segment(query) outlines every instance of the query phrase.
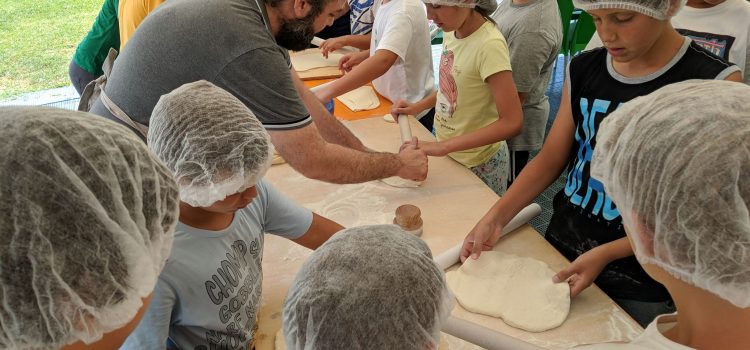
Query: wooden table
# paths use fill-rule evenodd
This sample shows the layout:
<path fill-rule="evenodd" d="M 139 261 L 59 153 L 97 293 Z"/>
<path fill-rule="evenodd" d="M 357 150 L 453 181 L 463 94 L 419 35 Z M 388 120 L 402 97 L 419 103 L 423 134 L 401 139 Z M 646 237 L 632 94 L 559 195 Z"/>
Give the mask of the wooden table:
<path fill-rule="evenodd" d="M 391 223 L 397 206 L 408 203 L 416 205 L 421 209 L 424 222 L 422 239 L 427 243 L 435 256 L 458 244 L 498 197 L 469 170 L 449 158 L 430 158 L 428 177 L 420 188 L 393 188 L 379 181 L 348 185 L 335 185 L 305 178 L 285 164 L 272 167 L 266 178 L 287 196 L 318 213 L 349 227 L 358 225 Z M 268 235 L 265 241 L 263 260 L 263 291 L 257 337 L 257 349 L 272 350 L 274 337 L 281 325 L 281 307 L 287 290 L 296 272 L 311 251 L 284 239 Z M 569 321 L 556 330 L 547 331 L 565 343 L 579 342 L 583 343 L 607 340 L 631 340 L 641 328 L 597 288 L 592 286 L 573 301 L 570 328 L 565 328 Z M 501 241 L 497 249 L 534 257 L 546 262 L 554 269 L 560 269 L 568 262 L 532 228 L 526 225 Z M 396 152 L 400 143 L 398 124 L 388 123 L 377 117 L 344 123 L 368 146 L 377 150 Z M 503 322 L 496 319 L 484 320 L 484 316 L 471 314 L 467 315 L 457 306 L 452 315 L 495 329 L 500 329 L 525 341 L 534 341 L 539 334 L 518 334 L 519 330 L 496 327 Z M 453 337 L 444 337 L 442 349 L 478 349 L 478 347 Z M 421 139 L 430 139 L 431 135 L 414 118 L 410 119 L 413 134 Z M 544 343 L 550 348 L 559 348 L 553 344 Z"/>
<path fill-rule="evenodd" d="M 375 92 L 378 97 L 381 105 L 375 109 L 356 112 L 352 111 L 337 99 L 334 98 L 334 114 L 337 118 L 345 120 L 355 120 L 369 118 L 375 116 L 381 116 L 390 113 L 392 102 L 375 91 Z M 309 87 L 313 87 L 319 85 L 335 80 L 336 79 L 320 79 L 318 80 L 308 80 L 304 81 L 304 84 Z"/>

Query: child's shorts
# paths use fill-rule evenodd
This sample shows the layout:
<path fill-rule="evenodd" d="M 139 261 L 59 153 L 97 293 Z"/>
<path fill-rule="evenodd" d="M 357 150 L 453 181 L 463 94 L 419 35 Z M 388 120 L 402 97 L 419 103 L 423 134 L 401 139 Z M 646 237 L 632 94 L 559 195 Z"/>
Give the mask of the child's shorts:
<path fill-rule="evenodd" d="M 480 178 L 488 186 L 497 194 L 501 196 L 506 192 L 510 172 L 509 151 L 506 141 L 505 143 L 504 140 L 495 155 L 486 162 L 477 166 L 470 168 L 470 170 Z"/>

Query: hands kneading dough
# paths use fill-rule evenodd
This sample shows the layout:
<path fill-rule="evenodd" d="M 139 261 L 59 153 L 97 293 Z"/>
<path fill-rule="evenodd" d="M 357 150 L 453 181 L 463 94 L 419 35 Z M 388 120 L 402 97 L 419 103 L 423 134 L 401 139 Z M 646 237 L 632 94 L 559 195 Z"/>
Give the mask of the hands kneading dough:
<path fill-rule="evenodd" d="M 514 327 L 533 332 L 541 332 L 560 326 L 568 316 L 570 305 L 570 289 L 567 283 L 553 283 L 552 277 L 555 273 L 545 263 L 535 259 L 492 251 L 486 251 L 477 259 L 467 259 L 459 269 L 447 272 L 446 280 L 461 306 L 471 312 L 502 318 L 505 323 Z"/>

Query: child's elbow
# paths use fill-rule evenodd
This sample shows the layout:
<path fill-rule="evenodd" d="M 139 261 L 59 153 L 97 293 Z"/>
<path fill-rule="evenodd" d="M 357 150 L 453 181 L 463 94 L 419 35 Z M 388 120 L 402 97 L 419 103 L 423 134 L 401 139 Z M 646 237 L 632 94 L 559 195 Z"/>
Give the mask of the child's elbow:
<path fill-rule="evenodd" d="M 523 130 L 523 119 L 522 115 L 520 115 L 516 118 L 512 118 L 509 127 L 510 132 L 512 133 L 511 137 L 513 137 L 517 136 L 521 134 Z"/>

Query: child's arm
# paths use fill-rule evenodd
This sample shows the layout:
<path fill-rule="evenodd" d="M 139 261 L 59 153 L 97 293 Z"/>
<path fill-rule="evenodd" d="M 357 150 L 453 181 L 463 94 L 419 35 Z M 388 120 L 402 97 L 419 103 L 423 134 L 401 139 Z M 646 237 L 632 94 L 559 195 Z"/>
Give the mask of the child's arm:
<path fill-rule="evenodd" d="M 740 71 L 736 71 L 725 78 L 725 80 L 730 81 L 738 82 L 742 83 L 743 82 L 742 77 L 742 72 Z"/>
<path fill-rule="evenodd" d="M 327 142 L 341 145 L 350 148 L 364 152 L 370 152 L 354 134 L 332 115 L 327 110 L 310 90 L 304 84 L 295 70 L 291 69 L 290 71 L 294 85 L 303 103 L 309 112 L 319 133 Z M 289 140 L 289 133 L 286 131 L 283 132 L 269 132 L 280 154 L 285 147 L 279 143 L 288 142 L 293 142 L 293 140 Z M 288 154 L 281 154 L 288 160 Z M 281 135 L 287 135 L 286 137 Z"/>
<path fill-rule="evenodd" d="M 570 294 L 571 298 L 576 296 L 582 291 L 591 285 L 607 264 L 615 260 L 627 257 L 633 255 L 633 250 L 626 236 L 619 239 L 594 248 L 581 255 L 566 268 L 557 273 L 553 278 L 554 283 L 559 283 L 567 280 L 570 287 Z"/>
<path fill-rule="evenodd" d="M 394 117 L 399 114 L 410 115 L 416 116 L 423 111 L 432 108 L 436 105 L 437 90 L 423 99 L 415 103 L 410 103 L 404 100 L 399 100 L 393 104 L 390 112 Z"/>
<path fill-rule="evenodd" d="M 316 96 L 322 101 L 327 101 L 366 84 L 388 71 L 398 58 L 396 54 L 388 50 L 381 49 L 376 51 L 373 55 L 364 60 L 348 73 L 341 78 L 334 81 L 326 87 L 320 90 L 316 91 Z M 368 52 L 364 51 L 359 53 L 345 56 L 341 59 L 340 66 L 344 70 L 351 66 L 349 61 L 356 55 L 368 54 Z"/>
<path fill-rule="evenodd" d="M 340 224 L 314 213 L 313 214 L 313 219 L 310 228 L 300 237 L 292 241 L 310 249 L 316 249 L 325 242 L 333 235 L 344 228 Z"/>
<path fill-rule="evenodd" d="M 172 313 L 176 300 L 175 291 L 164 282 L 160 280 L 157 283 L 142 319 L 136 328 L 128 337 L 120 349 L 125 350 L 161 350 L 165 349 L 168 336 Z"/>
<path fill-rule="evenodd" d="M 329 39 L 325 41 L 321 44 L 320 49 L 323 55 L 327 58 L 329 53 L 336 50 L 340 49 L 345 46 L 351 46 L 363 50 L 368 50 L 370 46 L 370 42 L 371 34 L 367 34 L 365 35 L 347 35 L 339 37 Z"/>
<path fill-rule="evenodd" d="M 487 78 L 487 82 L 490 87 L 499 114 L 498 120 L 484 127 L 462 135 L 439 142 L 420 142 L 420 147 L 427 155 L 436 156 L 444 156 L 450 153 L 470 149 L 508 139 L 519 134 L 523 126 L 523 119 L 521 107 L 513 80 L 511 71 L 503 71 L 491 75 Z"/>
<path fill-rule="evenodd" d="M 564 85 L 559 111 L 545 143 L 539 154 L 530 161 L 505 194 L 492 207 L 466 237 L 460 254 L 462 262 L 470 255 L 474 258 L 478 258 L 482 251 L 492 249 L 500 237 L 502 227 L 508 223 L 518 212 L 535 198 L 559 176 L 567 163 L 573 142 L 575 129 L 567 88 L 567 81 Z"/>

